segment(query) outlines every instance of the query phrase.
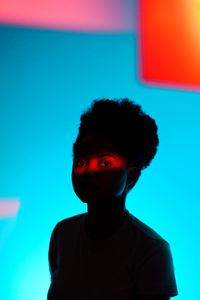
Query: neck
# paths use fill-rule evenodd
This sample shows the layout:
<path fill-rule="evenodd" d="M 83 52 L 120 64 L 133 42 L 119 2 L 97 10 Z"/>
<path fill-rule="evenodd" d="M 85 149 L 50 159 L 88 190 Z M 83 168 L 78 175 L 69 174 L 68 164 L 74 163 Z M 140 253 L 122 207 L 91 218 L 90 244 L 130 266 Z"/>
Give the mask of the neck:
<path fill-rule="evenodd" d="M 113 205 L 108 205 L 109 202 L 107 202 L 105 207 L 92 203 L 88 203 L 88 213 L 86 218 L 85 227 L 87 233 L 89 237 L 98 239 L 98 237 L 106 237 L 110 235 L 116 231 L 123 222 L 126 215 L 125 201 L 117 201 L 114 203 L 111 204 Z"/>

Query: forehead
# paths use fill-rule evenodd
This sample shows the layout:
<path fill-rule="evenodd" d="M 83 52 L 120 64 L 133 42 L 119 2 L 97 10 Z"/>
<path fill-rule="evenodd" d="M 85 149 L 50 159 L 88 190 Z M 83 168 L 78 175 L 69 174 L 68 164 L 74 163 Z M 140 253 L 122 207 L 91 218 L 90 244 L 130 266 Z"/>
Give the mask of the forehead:
<path fill-rule="evenodd" d="M 75 156 L 88 156 L 97 155 L 105 153 L 112 153 L 118 155 L 123 156 L 122 152 L 120 151 L 120 147 L 118 143 L 116 141 L 112 140 L 107 137 L 100 135 L 88 134 L 88 135 L 81 139 L 78 145 L 77 150 L 75 154 Z"/>

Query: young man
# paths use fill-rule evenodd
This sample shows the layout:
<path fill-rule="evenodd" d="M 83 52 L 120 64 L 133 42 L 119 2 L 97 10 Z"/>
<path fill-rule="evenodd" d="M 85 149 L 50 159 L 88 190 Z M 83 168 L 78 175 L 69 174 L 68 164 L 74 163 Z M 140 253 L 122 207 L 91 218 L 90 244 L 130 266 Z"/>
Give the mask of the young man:
<path fill-rule="evenodd" d="M 127 99 L 115 101 L 105 99 L 94 101 L 90 109 L 81 116 L 81 122 L 78 136 L 73 146 L 73 159 L 72 180 L 74 191 L 81 201 L 87 204 L 88 212 L 64 220 L 58 223 L 52 233 L 49 250 L 49 261 L 51 276 L 51 283 L 48 295 L 48 300 L 80 299 L 153 300 L 167 300 L 178 294 L 175 277 L 172 257 L 169 243 L 153 230 L 135 217 L 125 208 L 125 201 L 128 193 L 134 186 L 141 175 L 141 171 L 149 165 L 156 153 L 158 144 L 157 126 L 154 120 L 142 111 L 140 106 Z"/>

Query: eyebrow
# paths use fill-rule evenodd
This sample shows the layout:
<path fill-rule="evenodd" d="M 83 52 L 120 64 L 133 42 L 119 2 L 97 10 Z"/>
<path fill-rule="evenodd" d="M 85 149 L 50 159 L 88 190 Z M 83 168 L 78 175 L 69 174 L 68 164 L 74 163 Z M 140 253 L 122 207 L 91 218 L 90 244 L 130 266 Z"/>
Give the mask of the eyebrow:
<path fill-rule="evenodd" d="M 110 156 L 114 157 L 114 158 L 118 157 L 116 155 L 109 153 L 102 153 L 104 154 L 97 155 L 97 157 Z"/>
<path fill-rule="evenodd" d="M 118 156 L 111 153 L 104 153 L 97 155 L 98 158 L 106 156 L 110 156 L 114 158 L 118 158 L 116 157 Z M 76 159 L 82 157 L 84 158 L 88 156 L 84 154 L 84 153 L 82 154 L 76 155 L 75 157 Z"/>

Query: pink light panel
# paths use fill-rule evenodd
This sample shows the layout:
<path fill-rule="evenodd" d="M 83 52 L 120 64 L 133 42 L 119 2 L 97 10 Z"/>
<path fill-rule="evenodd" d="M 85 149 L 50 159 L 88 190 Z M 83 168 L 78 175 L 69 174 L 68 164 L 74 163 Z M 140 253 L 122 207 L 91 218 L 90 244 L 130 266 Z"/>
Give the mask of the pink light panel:
<path fill-rule="evenodd" d="M 14 216 L 16 216 L 20 206 L 20 203 L 18 198 L 0 198 L 0 218 L 16 217 Z"/>
<path fill-rule="evenodd" d="M 62 29 L 70 31 L 80 31 L 93 32 L 100 31 L 104 32 L 111 31 L 133 31 L 133 10 L 132 0 L 33 0 L 2 0 L 0 3 L 0 22 L 8 24 L 58 29 Z"/>

